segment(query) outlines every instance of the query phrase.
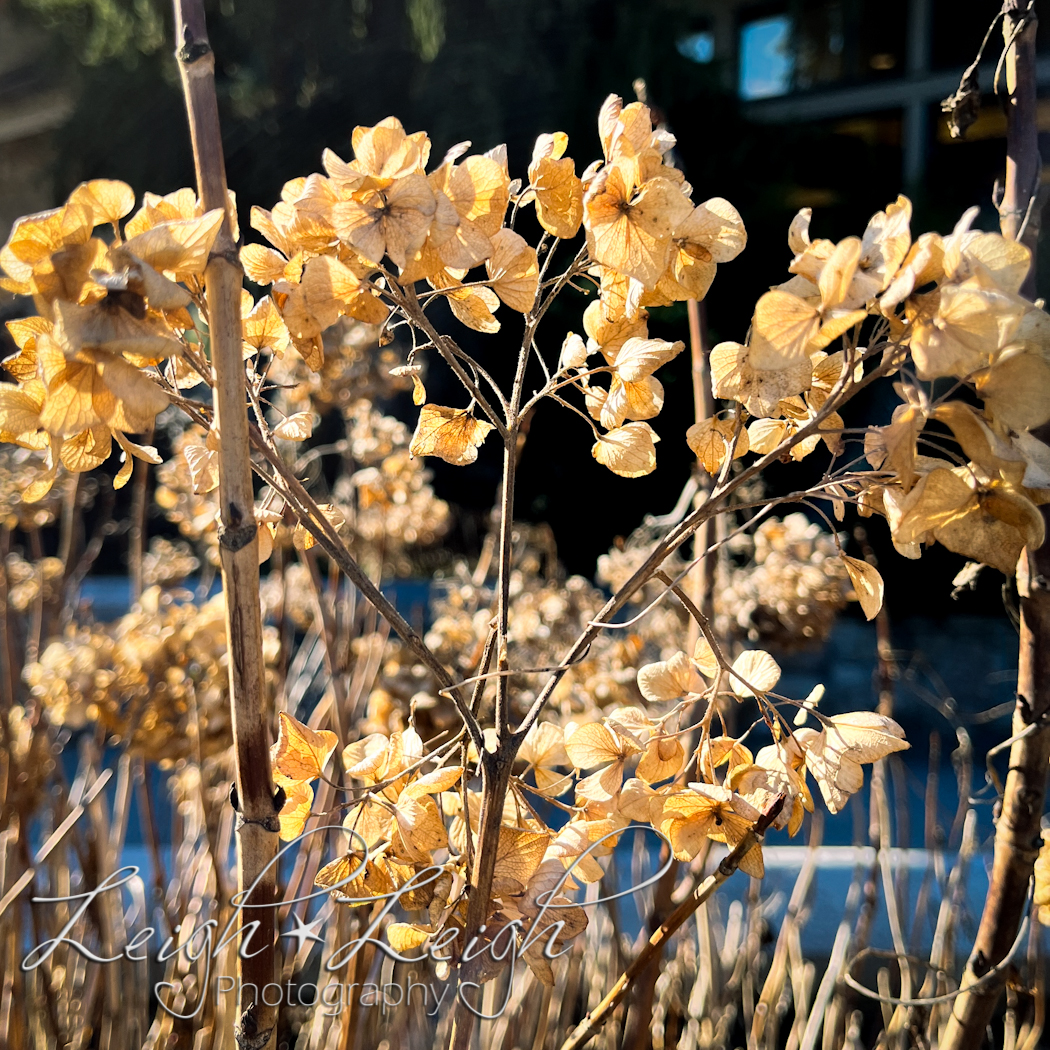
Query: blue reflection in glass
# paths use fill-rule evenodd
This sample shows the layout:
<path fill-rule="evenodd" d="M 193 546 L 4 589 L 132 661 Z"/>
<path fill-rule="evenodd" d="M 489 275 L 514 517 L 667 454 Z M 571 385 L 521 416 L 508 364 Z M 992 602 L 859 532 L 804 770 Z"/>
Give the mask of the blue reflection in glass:
<path fill-rule="evenodd" d="M 709 31 L 701 31 L 684 36 L 677 41 L 676 48 L 680 55 L 693 62 L 700 64 L 710 63 L 714 57 L 714 34 Z"/>
<path fill-rule="evenodd" d="M 741 99 L 750 100 L 784 95 L 790 91 L 794 64 L 794 57 L 791 51 L 791 19 L 785 15 L 757 20 L 744 25 L 740 32 L 739 92 Z"/>

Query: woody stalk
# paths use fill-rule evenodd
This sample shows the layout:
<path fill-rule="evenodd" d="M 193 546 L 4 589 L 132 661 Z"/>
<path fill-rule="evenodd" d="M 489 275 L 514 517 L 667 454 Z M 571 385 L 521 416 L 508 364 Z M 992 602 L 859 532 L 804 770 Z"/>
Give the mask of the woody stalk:
<path fill-rule="evenodd" d="M 187 108 L 199 196 L 204 211 L 221 208 L 225 214 L 204 274 L 214 389 L 214 430 L 222 435 L 218 459 L 220 520 L 219 543 L 229 651 L 229 675 L 236 772 L 234 805 L 237 810 L 237 876 L 241 922 L 241 951 L 238 955 L 240 997 L 236 1037 L 240 1050 L 260 1050 L 270 1042 L 278 1012 L 245 989 L 262 988 L 274 980 L 276 875 L 280 799 L 276 800 L 270 769 L 267 721 L 264 715 L 264 673 L 258 549 L 243 360 L 240 298 L 243 275 L 234 243 L 214 80 L 214 57 L 208 39 L 202 0 L 174 0 L 177 56 Z"/>

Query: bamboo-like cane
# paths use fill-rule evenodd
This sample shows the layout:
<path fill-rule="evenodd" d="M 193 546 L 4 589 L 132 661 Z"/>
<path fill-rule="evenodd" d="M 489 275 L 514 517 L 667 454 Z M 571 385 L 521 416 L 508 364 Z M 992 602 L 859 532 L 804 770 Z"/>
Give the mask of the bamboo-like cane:
<path fill-rule="evenodd" d="M 186 101 L 199 194 L 204 211 L 221 208 L 227 213 L 205 273 L 216 418 L 222 441 L 219 456 L 220 554 L 225 598 L 233 733 L 236 757 L 237 854 L 238 886 L 242 908 L 236 1039 L 241 1050 L 262 1050 L 270 1041 L 276 1022 L 276 1010 L 261 999 L 263 988 L 275 980 L 275 859 L 279 829 L 269 759 L 269 737 L 263 712 L 264 688 L 259 576 L 240 314 L 242 275 L 233 239 L 214 79 L 214 57 L 208 39 L 202 0 L 174 0 L 177 57 Z"/>
<path fill-rule="evenodd" d="M 1017 697 L 1002 808 L 996 824 L 994 858 L 988 894 L 976 937 L 941 1045 L 944 1050 L 964 1050 L 981 1045 L 985 1031 L 1006 982 L 1005 970 L 991 979 L 985 978 L 1009 953 L 1027 904 L 1029 885 L 1040 844 L 1040 821 L 1045 797 L 1050 742 L 1050 547 L 1047 542 L 1037 551 L 1026 551 L 1027 580 L 1020 579 L 1021 615 Z M 1036 91 L 1035 46 L 1037 21 L 1026 0 L 1006 0 L 1003 28 L 1006 47 L 1005 68 L 1009 95 L 1006 181 L 1000 210 L 1002 235 L 1027 243 L 1033 250 L 1032 267 L 1021 293 L 1034 295 L 1035 244 L 1038 234 L 1038 141 L 1036 121 Z M 1034 435 L 1045 442 L 1050 440 L 1050 426 L 1043 426 Z M 1050 516 L 1043 507 L 1044 521 L 1050 529 Z"/>

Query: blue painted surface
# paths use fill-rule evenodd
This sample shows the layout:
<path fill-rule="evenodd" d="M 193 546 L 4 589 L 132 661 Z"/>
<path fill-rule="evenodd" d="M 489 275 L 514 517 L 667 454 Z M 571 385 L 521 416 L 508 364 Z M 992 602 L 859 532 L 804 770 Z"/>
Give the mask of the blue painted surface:
<path fill-rule="evenodd" d="M 955 725 L 961 725 L 971 740 L 976 759 L 971 792 L 978 795 L 979 834 L 982 840 L 992 834 L 991 807 L 985 788 L 983 752 L 1009 735 L 1010 711 L 983 721 L 984 713 L 1012 703 L 1016 685 L 1017 634 L 1003 618 L 957 617 L 942 621 L 919 619 L 901 621 L 894 629 L 894 649 L 901 676 L 895 690 L 894 717 L 904 729 L 913 749 L 899 755 L 907 804 L 907 828 L 900 828 L 899 845 L 922 848 L 931 733 L 939 736 L 941 754 L 936 787 L 938 823 L 947 833 L 959 803 L 956 775 L 950 759 L 959 746 Z M 827 716 L 853 710 L 873 710 L 877 701 L 875 627 L 859 620 L 845 618 L 838 620 L 827 643 L 818 650 L 777 657 L 784 673 L 776 689 L 785 696 L 804 697 L 819 682 L 826 688 L 819 710 Z M 866 813 L 851 819 L 848 812 L 825 822 L 825 843 L 844 846 L 854 841 L 854 823 L 867 830 Z M 856 796 L 866 807 L 866 793 Z"/>
<path fill-rule="evenodd" d="M 825 847 L 820 850 L 810 889 L 800 913 L 805 920 L 801 933 L 802 950 L 810 957 L 827 956 L 833 944 L 840 924 L 845 917 L 853 930 L 857 916 L 856 905 L 863 901 L 863 887 L 876 859 L 873 848 Z M 712 922 L 724 927 L 732 910 L 742 907 L 753 888 L 770 929 L 776 932 L 785 913 L 808 852 L 805 846 L 768 846 L 764 850 L 765 876 L 759 883 L 738 872 L 723 884 L 707 904 Z M 918 955 L 929 951 L 945 884 L 937 878 L 937 870 L 949 874 L 957 859 L 955 851 L 945 851 L 935 865 L 935 854 L 922 850 L 895 850 L 889 853 L 894 879 L 901 879 L 907 904 L 901 911 L 905 940 Z M 988 887 L 991 852 L 975 855 L 966 871 L 964 900 L 955 934 L 957 943 L 965 953 L 975 934 Z M 871 929 L 870 944 L 887 948 L 893 945 L 880 871 L 876 873 L 878 900 Z M 618 903 L 622 928 L 633 938 L 639 932 L 642 920 L 633 901 L 645 908 L 645 898 L 627 896 Z M 617 851 L 616 889 L 624 890 L 635 884 L 631 872 L 631 835 L 626 835 Z M 921 919 L 912 926 L 920 891 L 928 870 L 931 878 Z M 642 878 L 655 873 L 659 868 L 655 849 L 647 856 Z M 709 856 L 706 871 L 711 872 L 725 854 L 725 847 L 716 847 Z M 859 869 L 860 887 L 852 909 L 846 911 L 850 888 Z"/>

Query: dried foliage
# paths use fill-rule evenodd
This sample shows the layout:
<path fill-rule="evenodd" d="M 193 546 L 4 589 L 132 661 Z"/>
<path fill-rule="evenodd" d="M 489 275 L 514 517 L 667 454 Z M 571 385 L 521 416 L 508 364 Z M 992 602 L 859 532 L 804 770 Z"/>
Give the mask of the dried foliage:
<path fill-rule="evenodd" d="M 281 919 L 326 932 L 279 945 L 277 983 L 315 981 L 333 989 L 408 973 L 370 943 L 360 955 L 334 952 L 381 918 L 383 942 L 406 957 L 430 951 L 436 981 L 459 980 L 457 1005 L 431 1021 L 400 1005 L 401 1045 L 468 1044 L 481 1012 L 481 1044 L 577 1045 L 616 1013 L 600 999 L 632 953 L 614 905 L 598 907 L 640 827 L 666 843 L 668 901 L 677 869 L 696 892 L 698 937 L 679 935 L 653 992 L 652 1045 L 731 1046 L 742 1024 L 754 1045 L 858 1045 L 844 987 L 868 934 L 845 919 L 822 981 L 799 947 L 817 854 L 810 852 L 770 953 L 759 884 L 725 922 L 703 903 L 705 865 L 722 850 L 755 881 L 764 876 L 762 833 L 768 824 L 796 836 L 819 803 L 837 815 L 862 789 L 871 764 L 880 864 L 890 843 L 884 760 L 910 746 L 888 709 L 822 715 L 819 699 L 778 693 L 781 670 L 770 649 L 821 641 L 850 597 L 873 619 L 882 609 L 883 583 L 873 563 L 846 555 L 835 527 L 849 505 L 887 520 L 897 551 L 912 559 L 934 542 L 1012 577 L 1023 549 L 1041 544 L 1050 460 L 1031 430 L 1050 419 L 1050 318 L 1018 293 L 1031 261 L 1025 246 L 971 228 L 974 210 L 947 236 L 910 233 L 911 202 L 900 196 L 853 238 L 812 240 L 807 209 L 790 225 L 788 278 L 758 299 L 747 341 L 720 343 L 709 354 L 716 411 L 676 437 L 694 452 L 703 495 L 600 560 L 599 582 L 561 575 L 549 534 L 514 523 L 514 477 L 530 411 L 544 398 L 562 406 L 600 466 L 628 479 L 655 471 L 664 388 L 655 374 L 685 347 L 648 335 L 650 310 L 701 297 L 747 243 L 742 217 L 720 196 L 697 203 L 648 107 L 609 96 L 597 118 L 602 157 L 578 172 L 561 132 L 539 137 L 525 178 L 512 178 L 503 147 L 472 153 L 464 142 L 432 165 L 429 138 L 392 118 L 353 131 L 351 160 L 324 152 L 323 171 L 289 181 L 273 209 L 251 208 L 251 226 L 267 242 L 244 245 L 239 261 L 264 296 L 241 295 L 244 374 L 254 445 L 266 658 L 281 840 L 307 839 L 285 857 Z M 206 597 L 217 559 L 220 464 L 203 274 L 223 218 L 187 189 L 141 200 L 120 181 L 82 184 L 59 209 L 18 220 L 0 255 L 5 289 L 33 298 L 38 316 L 7 324 L 20 352 L 3 363 L 15 382 L 0 385 L 3 479 L 6 609 L 29 613 L 36 640 L 19 678 L 6 616 L 0 925 L 5 961 L 0 1027 L 11 1047 L 53 1045 L 102 1032 L 118 1046 L 233 1046 L 231 991 L 214 992 L 214 975 L 232 973 L 236 944 L 229 938 L 212 961 L 192 949 L 233 917 L 231 761 L 223 597 Z M 58 609 L 83 575 L 71 556 L 26 559 L 9 549 L 15 529 L 34 534 L 60 514 L 67 477 L 98 469 L 117 453 L 116 489 L 157 464 L 155 500 L 180 540 L 154 539 L 140 567 L 149 588 L 116 623 L 63 622 Z M 76 916 L 77 937 L 119 953 L 125 926 L 157 920 L 182 951 L 164 961 L 164 1007 L 151 1016 L 145 964 L 89 965 L 62 946 L 42 969 L 8 967 L 28 935 L 25 887 L 69 888 L 71 864 L 89 886 L 117 870 L 134 789 L 154 852 L 155 896 L 138 876 L 96 913 Z M 452 565 L 431 595 L 421 632 L 383 601 L 379 581 L 416 573 L 421 552 L 446 534 L 452 511 L 432 490 L 425 456 L 468 468 L 490 442 L 504 448 L 502 493 L 479 561 Z M 934 950 L 920 993 L 905 945 L 894 938 L 900 1005 L 880 975 L 886 1040 L 935 1039 L 949 1007 L 962 873 L 975 848 L 972 820 L 957 867 L 942 885 Z M 376 1045 L 377 1017 L 349 1003 L 343 1012 L 286 1008 L 277 1034 L 298 1046 Z M 480 333 L 523 327 L 512 387 L 436 327 L 429 310 L 443 299 L 459 324 Z M 892 383 L 899 402 L 888 423 L 846 428 L 841 411 L 856 394 L 878 381 Z M 174 855 L 165 863 L 150 816 L 153 765 L 170 772 Z M 784 497 L 761 492 L 763 470 L 822 455 L 819 480 Z M 542 325 L 552 300 L 570 286 L 594 293 L 576 333 L 548 335 Z M 61 805 L 44 802 L 61 740 L 81 729 L 82 764 Z M 429 402 L 424 367 L 449 369 L 464 389 L 457 405 Z M 413 432 L 376 404 L 410 385 L 419 416 Z M 122 747 L 113 812 L 102 791 L 101 747 Z M 707 558 L 720 562 L 713 592 L 695 595 L 695 566 Z M 514 226 L 530 206 L 544 234 L 531 246 Z M 40 811 L 56 838 L 39 850 L 26 816 Z M 883 892 L 899 927 L 903 898 L 883 869 Z M 720 529 L 689 557 L 684 544 L 717 518 Z M 172 436 L 168 461 L 150 442 L 153 432 Z M 202 569 L 200 594 L 176 589 Z M 89 826 L 62 823 L 82 803 Z"/>

